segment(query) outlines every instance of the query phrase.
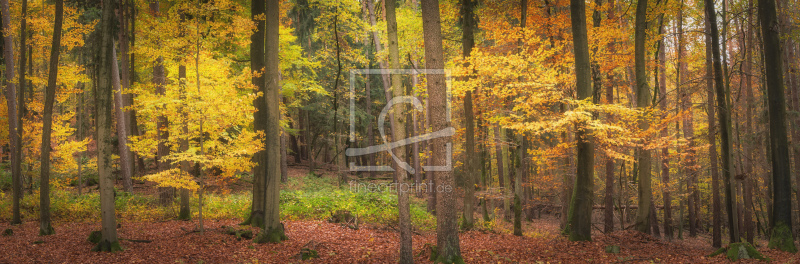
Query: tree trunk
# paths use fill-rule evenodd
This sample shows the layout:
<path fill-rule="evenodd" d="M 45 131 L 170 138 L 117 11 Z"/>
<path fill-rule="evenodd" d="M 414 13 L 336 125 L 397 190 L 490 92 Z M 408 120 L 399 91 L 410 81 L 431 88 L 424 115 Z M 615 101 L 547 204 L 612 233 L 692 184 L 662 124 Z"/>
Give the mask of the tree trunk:
<path fill-rule="evenodd" d="M 168 129 L 169 123 L 167 117 L 162 115 L 157 118 L 157 134 L 158 140 L 156 161 L 157 171 L 161 172 L 169 169 L 169 163 L 165 158 L 169 153 L 169 146 L 166 144 L 169 138 L 169 133 Z M 158 57 L 153 68 L 153 82 L 156 86 L 155 91 L 160 96 L 165 96 L 166 92 L 165 88 L 166 80 L 166 75 L 163 57 Z M 159 187 L 159 197 L 161 205 L 166 205 L 171 204 L 174 198 L 174 188 L 166 187 Z M 160 2 L 157 0 L 150 3 L 150 11 L 154 17 L 160 17 Z"/>
<path fill-rule="evenodd" d="M 667 118 L 667 96 L 666 73 L 666 43 L 664 35 L 665 23 L 664 14 L 662 13 L 659 17 L 659 32 L 662 37 L 659 41 L 658 47 L 658 82 L 660 98 L 660 108 L 663 113 L 661 118 Z M 668 240 L 672 240 L 671 217 L 671 196 L 669 184 L 670 180 L 669 174 L 670 170 L 669 165 L 669 148 L 665 146 L 661 150 L 661 170 L 664 211 L 664 235 Z M 661 135 L 664 139 L 668 137 L 668 128 L 666 125 L 661 131 Z"/>
<path fill-rule="evenodd" d="M 55 99 L 57 85 L 58 71 L 58 66 L 61 44 L 61 36 L 63 17 L 63 0 L 56 0 L 54 28 L 51 49 L 49 70 L 48 83 L 45 94 L 41 150 L 41 167 L 40 171 L 41 175 L 40 184 L 40 226 L 39 235 L 51 235 L 55 233 L 51 225 L 50 208 L 50 187 L 49 183 L 50 177 L 50 163 L 51 141 L 53 106 Z"/>
<path fill-rule="evenodd" d="M 452 170 L 433 172 L 436 182 L 441 185 L 443 190 L 450 187 L 451 191 L 437 192 L 437 202 L 436 206 L 437 216 L 437 245 L 438 255 L 435 262 L 448 263 L 464 263 L 460 250 L 454 193 L 455 183 Z M 441 27 L 439 8 L 439 2 L 435 0 L 423 0 L 421 4 L 423 23 L 426 69 L 431 70 L 444 69 L 444 62 Z M 427 74 L 427 80 L 429 99 L 429 106 L 432 130 L 437 131 L 449 128 L 446 91 L 445 76 L 441 74 Z M 446 145 L 452 147 L 451 139 L 441 138 L 431 140 L 432 150 L 432 164 L 438 165 L 446 164 L 447 152 Z"/>
<path fill-rule="evenodd" d="M 91 250 L 96 251 L 119 251 L 121 248 L 117 239 L 115 207 L 114 177 L 112 173 L 112 163 L 111 156 L 113 149 L 111 142 L 112 134 L 113 105 L 112 100 L 113 85 L 112 81 L 113 75 L 112 67 L 116 62 L 113 55 L 114 47 L 112 31 L 114 15 L 114 6 L 112 0 L 103 0 L 102 18 L 100 22 L 100 37 L 101 37 L 98 66 L 98 85 L 95 92 L 97 156 L 97 165 L 99 178 L 100 202 L 102 221 L 102 240 Z"/>
<path fill-rule="evenodd" d="M 754 242 L 755 237 L 752 216 L 753 212 L 752 189 L 755 185 L 755 180 L 753 166 L 753 146 L 750 135 L 754 130 L 752 117 L 753 113 L 753 105 L 752 76 L 751 72 L 753 59 L 752 54 L 753 41 L 752 36 L 752 28 L 745 25 L 746 30 L 743 37 L 745 57 L 743 64 L 743 73 L 745 80 L 745 84 L 744 91 L 746 99 L 746 115 L 745 130 L 748 140 L 742 141 L 745 156 L 744 161 L 744 170 L 745 178 L 742 184 L 744 191 L 743 197 L 744 205 L 744 231 L 746 240 L 752 244 L 756 243 Z M 749 25 L 756 22 L 753 21 L 752 0 L 748 0 L 747 20 Z"/>
<path fill-rule="evenodd" d="M 647 22 L 646 18 L 648 0 L 638 2 L 636 11 L 635 34 L 635 70 L 637 90 L 636 94 L 637 100 L 637 108 L 643 111 L 649 111 L 650 101 L 650 89 L 647 82 L 645 57 L 646 53 L 645 43 L 646 39 Z M 641 232 L 650 234 L 650 205 L 652 193 L 651 188 L 651 162 L 650 151 L 641 147 L 637 149 L 638 175 L 639 182 L 638 191 L 638 201 L 639 209 L 637 210 L 636 229 Z M 639 122 L 639 127 L 643 132 L 649 128 L 649 123 L 642 117 Z"/>
<path fill-rule="evenodd" d="M 279 38 L 279 0 L 266 0 L 266 13 L 265 48 L 264 52 L 265 62 L 265 72 L 266 84 L 262 91 L 264 96 L 257 100 L 262 101 L 256 111 L 261 112 L 254 123 L 262 123 L 258 126 L 263 128 L 266 136 L 265 146 L 260 159 L 256 166 L 256 172 L 264 174 L 264 185 L 264 222 L 263 229 L 256 241 L 260 243 L 267 242 L 279 242 L 287 239 L 283 225 L 280 221 L 279 207 L 280 173 L 280 137 L 279 84 L 280 72 L 278 56 Z"/>
<path fill-rule="evenodd" d="M 8 111 L 8 123 L 9 139 L 12 173 L 12 217 L 11 224 L 21 224 L 20 211 L 20 200 L 22 196 L 21 154 L 19 134 L 13 131 L 17 131 L 18 123 L 18 119 L 15 84 L 11 81 L 15 75 L 14 72 L 14 44 L 12 34 L 4 34 L 3 41 L 3 50 L 6 69 L 5 71 L 7 107 Z M 2 8 L 2 26 L 4 32 L 11 32 L 10 25 L 10 12 L 8 0 L 0 0 L 0 8 Z"/>
<path fill-rule="evenodd" d="M 118 71 L 117 77 L 120 81 L 115 84 L 115 93 L 114 98 L 116 106 L 118 143 L 120 173 L 122 178 L 123 188 L 126 192 L 133 193 L 132 179 L 133 171 L 133 154 L 128 145 L 128 136 L 130 136 L 130 131 L 129 127 L 130 123 L 128 112 L 125 108 L 127 106 L 124 98 L 129 95 L 122 95 L 122 90 L 128 90 L 130 83 L 128 53 L 127 21 L 125 1 L 120 1 L 118 23 L 119 28 L 118 33 L 118 40 L 121 54 L 120 61 L 121 68 Z"/>
<path fill-rule="evenodd" d="M 185 64 L 182 58 L 179 58 L 178 77 L 179 75 L 179 92 L 180 100 L 183 102 L 180 107 L 179 112 L 181 115 L 181 129 L 184 136 L 179 138 L 180 151 L 186 153 L 189 149 L 189 141 L 188 137 L 189 133 L 188 125 L 188 112 L 183 106 L 188 106 L 186 87 L 187 74 Z M 191 220 L 191 209 L 190 205 L 191 191 L 184 188 L 180 190 L 180 209 L 178 219 L 186 221 Z M 191 177 L 189 161 L 181 161 L 180 164 L 181 173 L 183 177 Z M 181 23 L 179 37 L 182 38 L 185 36 L 184 28 L 185 18 L 184 10 L 181 10 L 179 15 Z M 186 52 L 185 47 L 181 48 L 183 54 Z"/>
<path fill-rule="evenodd" d="M 712 59 L 713 57 L 715 87 L 718 110 L 718 117 L 720 124 L 720 137 L 721 141 L 723 177 L 725 182 L 726 206 L 728 213 L 729 234 L 730 242 L 735 243 L 739 241 L 738 222 L 737 215 L 734 210 L 736 201 L 735 194 L 732 186 L 734 185 L 732 176 L 733 168 L 731 151 L 732 147 L 731 132 L 729 99 L 726 93 L 725 83 L 723 81 L 723 77 L 722 64 L 720 59 L 719 40 L 716 17 L 714 9 L 713 2 L 707 1 L 705 7 L 710 29 Z"/>
<path fill-rule="evenodd" d="M 477 171 L 477 162 L 475 150 L 475 138 L 474 119 L 472 91 L 468 89 L 465 93 L 463 104 L 464 106 L 465 145 L 465 161 L 464 190 L 463 205 L 464 203 L 462 229 L 469 230 L 473 228 L 474 222 L 473 212 L 474 208 L 473 204 L 475 193 L 475 182 Z M 462 31 L 462 56 L 465 58 L 469 57 L 474 46 L 474 35 L 473 31 L 476 24 L 475 16 L 473 12 L 476 2 L 472 0 L 461 0 L 461 7 Z M 465 67 L 469 67 L 468 63 L 465 63 Z M 526 10 L 523 4 L 522 10 Z M 522 15 L 522 21 L 526 20 Z M 521 0 L 524 4 L 526 0 Z M 464 80 L 468 80 L 466 76 Z"/>
<path fill-rule="evenodd" d="M 24 157 L 22 142 L 24 139 L 24 118 L 27 112 L 25 101 L 25 60 L 26 40 L 27 32 L 25 32 L 27 11 L 27 0 L 23 0 L 22 5 L 22 15 L 20 29 L 20 60 L 19 72 L 17 102 L 17 113 L 16 117 L 17 127 L 17 138 L 19 141 L 19 150 L 18 158 L 20 161 L 20 172 L 19 174 L 22 182 L 25 172 L 23 172 L 21 168 Z M 28 174 L 29 194 L 32 194 L 33 190 L 33 182 L 32 175 Z M 33 98 L 33 86 L 30 82 L 30 97 Z M 28 55 L 32 58 L 33 49 L 32 45 Z M 20 191 L 19 199 L 23 199 L 23 193 Z M 29 67 L 33 67 L 33 62 L 31 58 Z M 28 73 L 32 75 L 32 70 Z"/>
<path fill-rule="evenodd" d="M 411 231 L 410 208 L 408 197 L 408 191 L 412 188 L 406 188 L 407 170 L 395 162 L 394 165 L 394 175 L 398 185 L 397 191 L 398 199 L 398 220 L 400 235 L 400 263 L 413 263 L 412 235 Z M 397 36 L 396 5 L 395 1 L 389 1 L 385 3 L 388 39 L 389 59 L 389 67 L 392 69 L 400 69 L 398 38 Z M 390 109 L 394 111 L 392 118 L 392 139 L 396 142 L 405 139 L 405 122 L 403 119 L 406 107 L 402 107 L 405 103 L 393 100 L 399 104 Z M 397 74 L 392 74 L 391 80 L 393 95 L 393 99 L 398 99 L 405 98 L 405 92 L 402 86 L 401 80 L 401 76 Z M 394 154 L 400 161 L 406 162 L 406 146 L 400 146 L 393 150 Z"/>
<path fill-rule="evenodd" d="M 781 59 L 780 38 L 776 13 L 775 2 L 770 0 L 759 0 L 759 16 L 761 23 L 761 30 L 763 38 L 765 66 L 765 75 L 767 83 L 768 105 L 770 125 L 770 143 L 772 166 L 772 177 L 774 189 L 773 196 L 773 205 L 771 226 L 772 232 L 770 238 L 769 247 L 788 252 L 796 252 L 792 230 L 791 193 L 790 164 L 785 119 L 785 99 L 783 83 L 783 72 Z"/>
<path fill-rule="evenodd" d="M 265 27 L 265 20 L 256 18 L 263 15 L 266 7 L 264 1 L 251 1 L 251 19 L 256 24 L 256 28 L 254 32 L 251 36 L 250 53 L 250 66 L 252 71 L 262 73 L 259 75 L 254 75 L 251 80 L 258 91 L 264 91 L 265 81 Z M 243 224 L 264 228 L 263 224 L 264 222 L 265 177 L 264 168 L 261 163 L 264 158 L 266 150 L 261 150 L 253 155 L 252 160 L 255 165 L 253 169 L 253 188 L 250 214 Z M 265 131 L 267 124 L 262 122 L 266 111 L 266 102 L 265 95 L 254 100 L 254 105 L 257 111 L 254 114 L 254 130 L 259 131 Z"/>
<path fill-rule="evenodd" d="M 714 78 L 711 47 L 712 47 L 711 38 L 706 34 L 706 80 L 708 107 L 709 147 L 709 156 L 711 173 L 712 189 L 712 247 L 721 247 L 721 206 L 719 190 L 719 178 L 716 141 L 716 121 L 714 117 L 716 112 L 716 107 L 714 99 Z M 696 216 L 694 203 L 696 190 L 695 181 L 696 175 L 689 184 L 690 196 L 689 212 L 690 230 L 690 236 L 696 236 L 696 223 L 694 220 Z M 706 32 L 710 32 L 710 25 L 706 17 L 705 28 Z"/>
<path fill-rule="evenodd" d="M 594 149 L 593 138 L 588 128 L 576 129 L 577 149 L 577 170 L 575 184 L 569 208 L 567 232 L 571 241 L 590 241 L 592 227 L 591 220 L 593 200 Z M 591 99 L 593 95 L 592 89 L 590 57 L 588 47 L 588 41 L 586 25 L 585 4 L 584 0 L 571 0 L 570 8 L 575 56 L 576 89 L 579 100 Z"/>

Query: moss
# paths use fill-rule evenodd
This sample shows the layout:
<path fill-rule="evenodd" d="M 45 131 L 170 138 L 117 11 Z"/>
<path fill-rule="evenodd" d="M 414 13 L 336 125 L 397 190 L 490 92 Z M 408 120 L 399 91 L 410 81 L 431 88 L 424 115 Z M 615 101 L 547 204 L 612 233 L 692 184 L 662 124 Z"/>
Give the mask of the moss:
<path fill-rule="evenodd" d="M 302 248 L 304 249 L 301 249 L 300 254 L 302 260 L 307 260 L 312 259 L 319 258 L 318 252 L 315 250 L 306 248 Z"/>
<path fill-rule="evenodd" d="M 429 256 L 429 261 L 434 261 L 437 259 L 438 255 L 438 250 L 437 246 L 429 243 L 426 243 L 425 246 L 430 249 L 431 253 L 430 258 Z"/>
<path fill-rule="evenodd" d="M 453 264 L 465 264 L 465 262 L 462 257 L 457 255 L 458 256 L 448 256 L 450 257 L 442 256 L 438 256 L 434 262 L 434 263 Z"/>
<path fill-rule="evenodd" d="M 123 250 L 118 241 L 111 242 L 107 240 L 101 240 L 96 246 L 91 249 L 91 251 L 96 252 L 114 252 L 121 251 Z"/>
<path fill-rule="evenodd" d="M 279 243 L 285 240 L 289 240 L 285 233 L 283 225 L 282 223 L 281 225 L 275 228 L 271 228 L 263 231 L 254 238 L 254 243 Z"/>
<path fill-rule="evenodd" d="M 102 231 L 92 231 L 89 236 L 87 240 L 91 243 L 95 244 L 99 243 L 102 238 Z"/>
<path fill-rule="evenodd" d="M 40 225 L 39 236 L 53 235 L 55 233 L 54 229 L 50 223 L 51 222 L 47 222 L 42 225 Z"/>
<path fill-rule="evenodd" d="M 2 234 L 2 236 L 12 236 L 13 234 L 13 230 L 9 228 L 10 229 L 5 229 Z"/>
<path fill-rule="evenodd" d="M 179 215 L 177 218 L 179 220 L 186 221 L 190 221 L 191 219 L 191 213 L 187 210 L 180 210 Z"/>
<path fill-rule="evenodd" d="M 774 228 L 773 226 L 772 232 L 768 246 L 771 249 L 778 249 L 785 252 L 789 252 L 793 253 L 797 252 L 797 248 L 795 247 L 792 234 L 790 229 L 785 223 L 781 222 L 776 222 Z"/>
<path fill-rule="evenodd" d="M 737 261 L 741 259 L 750 259 L 763 260 L 770 261 L 770 259 L 764 256 L 754 247 L 750 244 L 746 242 L 739 243 L 733 243 L 721 248 L 717 250 L 713 253 L 708 256 L 713 257 L 725 253 L 726 257 L 731 261 Z"/>
<path fill-rule="evenodd" d="M 726 252 L 727 248 L 725 247 L 724 247 L 717 249 L 717 250 L 708 256 L 709 257 L 713 257 L 723 253 Z"/>
<path fill-rule="evenodd" d="M 620 253 L 620 247 L 617 245 L 609 245 L 605 247 L 605 252 L 608 253 L 616 254 Z"/>

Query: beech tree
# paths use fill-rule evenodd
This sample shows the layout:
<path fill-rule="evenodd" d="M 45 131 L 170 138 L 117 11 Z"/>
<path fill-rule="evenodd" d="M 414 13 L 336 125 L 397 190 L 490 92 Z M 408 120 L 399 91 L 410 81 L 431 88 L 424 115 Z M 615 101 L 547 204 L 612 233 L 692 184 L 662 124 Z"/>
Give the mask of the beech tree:
<path fill-rule="evenodd" d="M 796 252 L 792 230 L 791 194 L 792 190 L 790 174 L 790 164 L 785 120 L 786 112 L 783 80 L 782 51 L 780 47 L 780 37 L 775 4 L 774 0 L 758 0 L 758 11 L 761 24 L 761 30 L 764 46 L 764 63 L 766 75 L 769 114 L 770 142 L 771 158 L 773 167 L 772 172 L 772 180 L 774 185 L 770 240 L 767 246 L 788 252 Z"/>
<path fill-rule="evenodd" d="M 436 190 L 437 242 L 437 255 L 432 258 L 441 263 L 464 263 L 461 253 L 458 232 L 458 227 L 455 204 L 455 193 Z M 421 5 L 423 24 L 425 55 L 425 68 L 429 70 L 437 70 L 444 69 L 444 60 L 442 42 L 441 22 L 439 10 L 439 2 L 435 0 L 422 0 Z M 440 74 L 428 74 L 427 79 L 427 84 L 429 100 L 428 105 L 432 131 L 438 131 L 446 128 L 450 125 L 447 119 L 446 85 L 444 75 Z M 442 137 L 431 140 L 433 164 L 445 164 L 447 156 L 446 145 L 452 139 Z M 452 171 L 437 171 L 432 173 L 436 183 L 436 189 L 440 186 L 454 188 L 455 184 Z"/>
<path fill-rule="evenodd" d="M 111 140 L 112 136 L 113 104 L 112 100 L 113 84 L 113 75 L 112 68 L 116 62 L 114 54 L 113 28 L 114 12 L 113 0 L 103 0 L 102 17 L 100 23 L 100 47 L 98 59 L 98 85 L 95 92 L 96 118 L 97 162 L 99 182 L 102 223 L 102 240 L 91 250 L 96 251 L 106 251 L 110 252 L 122 250 L 117 237 L 115 207 L 114 176 L 112 172 L 112 161 L 111 156 L 113 149 Z"/>
<path fill-rule="evenodd" d="M 578 141 L 577 150 L 577 173 L 569 210 L 567 230 L 571 241 L 591 241 L 591 218 L 593 206 L 594 170 L 594 146 L 591 132 L 584 128 L 576 129 L 575 137 Z M 585 4 L 584 0 L 571 0 L 570 11 L 572 26 L 575 60 L 576 89 L 579 100 L 592 100 L 591 68 L 586 25 Z"/>

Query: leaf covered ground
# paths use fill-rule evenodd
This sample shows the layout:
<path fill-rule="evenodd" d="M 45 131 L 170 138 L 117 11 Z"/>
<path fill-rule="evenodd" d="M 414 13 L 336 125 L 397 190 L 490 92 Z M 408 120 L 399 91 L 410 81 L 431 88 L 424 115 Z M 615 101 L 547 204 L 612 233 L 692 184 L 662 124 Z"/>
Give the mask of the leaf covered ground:
<path fill-rule="evenodd" d="M 196 232 L 196 222 L 175 221 L 139 223 L 124 222 L 118 229 L 124 251 L 115 253 L 89 252 L 93 245 L 87 239 L 89 232 L 100 228 L 94 223 L 61 223 L 55 225 L 56 235 L 38 236 L 38 222 L 29 222 L 16 226 L 0 222 L 0 229 L 13 229 L 13 235 L 0 237 L 0 263 L 300 263 L 299 253 L 302 248 L 311 248 L 318 252 L 319 258 L 304 262 L 315 263 L 395 263 L 398 258 L 398 233 L 391 227 L 365 226 L 357 230 L 324 221 L 286 221 L 285 226 L 290 240 L 280 244 L 255 244 L 250 240 L 237 238 L 224 233 L 224 226 L 236 226 L 236 220 L 210 220 L 205 223 L 206 230 L 204 234 Z M 489 232 L 475 231 L 463 232 L 460 237 L 462 253 L 467 263 L 728 263 L 724 256 L 705 257 L 713 251 L 705 239 L 692 239 L 676 242 L 668 242 L 633 231 L 621 231 L 606 235 L 599 235 L 591 242 L 570 242 L 551 231 L 552 220 L 538 220 L 543 228 L 526 233 L 525 237 Z M 429 244 L 435 244 L 435 232 L 425 232 L 414 235 L 414 252 L 417 263 L 428 263 Z M 789 263 L 798 261 L 798 255 L 758 248 L 767 256 L 779 263 Z M 606 245 L 620 245 L 620 254 L 605 253 Z M 149 240 L 151 243 L 135 242 L 130 240 Z"/>

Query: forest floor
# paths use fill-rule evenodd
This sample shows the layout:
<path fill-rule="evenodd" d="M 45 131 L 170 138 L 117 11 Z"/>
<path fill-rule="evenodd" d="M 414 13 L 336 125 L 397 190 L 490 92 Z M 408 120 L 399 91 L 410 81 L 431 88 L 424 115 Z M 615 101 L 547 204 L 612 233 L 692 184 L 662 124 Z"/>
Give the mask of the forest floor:
<path fill-rule="evenodd" d="M 248 239 L 237 240 L 235 236 L 225 234 L 222 226 L 236 226 L 237 220 L 205 221 L 205 233 L 196 232 L 195 222 L 173 221 L 149 223 L 122 223 L 118 229 L 124 251 L 111 254 L 90 252 L 93 245 L 86 239 L 89 232 L 98 228 L 97 223 L 59 223 L 55 225 L 56 234 L 42 237 L 37 234 L 38 222 L 29 222 L 13 227 L 14 235 L 0 238 L 0 263 L 300 263 L 299 253 L 302 248 L 311 248 L 318 252 L 319 258 L 307 261 L 311 263 L 395 263 L 398 258 L 398 232 L 391 228 L 368 226 L 357 230 L 324 221 L 286 221 L 285 225 L 289 240 L 279 244 L 255 244 Z M 519 237 L 507 234 L 476 231 L 468 231 L 460 235 L 462 253 L 467 263 L 728 263 L 724 256 L 707 257 L 713 250 L 704 239 L 691 239 L 678 242 L 668 242 L 633 231 L 621 231 L 606 235 L 596 236 L 593 242 L 571 242 L 560 236 L 552 234 Z M 435 244 L 435 233 L 429 232 L 413 235 L 415 260 L 419 263 L 429 263 L 429 244 Z M 779 263 L 792 263 L 797 261 L 799 255 L 759 248 L 767 256 Z M 607 245 L 620 245 L 620 254 L 604 253 Z M 558 223 L 551 220 L 542 220 L 540 224 L 546 228 Z M 0 224 L 1 229 L 9 228 L 8 223 Z M 130 240 L 147 240 L 153 242 L 145 243 Z"/>
<path fill-rule="evenodd" d="M 204 220 L 205 233 L 198 233 L 198 221 L 157 220 L 146 222 L 139 222 L 121 218 L 118 233 L 124 251 L 111 254 L 89 251 L 95 245 L 87 241 L 88 233 L 99 229 L 99 222 L 76 222 L 54 221 L 56 235 L 38 237 L 38 222 L 33 218 L 20 225 L 12 226 L 6 221 L 0 221 L 0 230 L 13 229 L 13 235 L 0 237 L 0 264 L 5 263 L 302 263 L 397 263 L 399 234 L 394 226 L 382 224 L 361 224 L 357 230 L 346 226 L 321 220 L 294 220 L 284 221 L 288 241 L 278 244 L 258 244 L 225 233 L 226 227 L 251 230 L 256 234 L 260 229 L 237 225 L 242 219 Z M 668 241 L 633 231 L 619 231 L 609 234 L 593 231 L 593 242 L 571 242 L 559 234 L 559 219 L 549 215 L 523 223 L 524 237 L 511 236 L 512 223 L 500 220 L 489 229 L 460 233 L 461 250 L 466 263 L 729 263 L 724 255 L 708 257 L 714 250 L 710 245 L 710 236 L 702 233 L 699 237 Z M 413 239 L 414 258 L 417 263 L 429 263 L 430 246 L 436 244 L 436 235 L 432 228 L 415 228 Z M 778 263 L 800 263 L 800 255 L 766 249 L 766 241 L 759 241 L 756 246 L 766 256 Z M 317 250 L 319 258 L 305 261 L 300 260 L 300 251 L 304 248 Z M 290 177 L 303 177 L 303 168 L 290 168 Z M 620 246 L 619 253 L 606 253 L 605 248 L 610 245 Z M 238 186 L 239 191 L 247 191 L 248 186 Z"/>

